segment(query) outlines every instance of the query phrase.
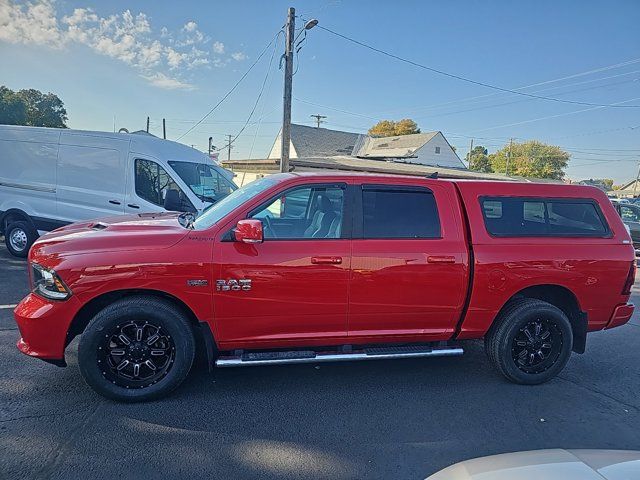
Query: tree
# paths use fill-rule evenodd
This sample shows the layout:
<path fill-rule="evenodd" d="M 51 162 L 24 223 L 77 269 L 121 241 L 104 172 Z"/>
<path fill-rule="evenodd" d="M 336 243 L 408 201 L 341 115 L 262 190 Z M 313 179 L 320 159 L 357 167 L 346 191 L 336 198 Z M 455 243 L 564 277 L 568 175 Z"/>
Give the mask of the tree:
<path fill-rule="evenodd" d="M 27 89 L 25 90 L 20 90 L 17 94 L 25 103 L 27 111 L 27 124 L 33 126 L 60 128 L 66 128 L 67 113 L 63 103 L 59 97 L 52 93 L 44 94 L 36 89 Z"/>
<path fill-rule="evenodd" d="M 15 92 L 4 86 L 0 87 L 0 124 L 35 126 L 61 128 L 67 128 L 66 123 L 68 119 L 66 110 L 62 101 L 58 96 L 52 93 L 44 94 L 36 89 L 28 89 Z"/>
<path fill-rule="evenodd" d="M 489 160 L 488 151 L 485 147 L 481 146 L 475 146 L 471 152 L 466 155 L 466 159 L 469 165 L 469 169 L 475 171 L 488 173 L 492 172 L 491 166 Z"/>
<path fill-rule="evenodd" d="M 0 124 L 15 125 L 26 125 L 27 119 L 26 106 L 20 97 L 18 97 L 15 92 L 4 86 L 0 86 Z"/>
<path fill-rule="evenodd" d="M 416 122 L 410 119 L 403 119 L 399 121 L 385 120 L 381 121 L 369 129 L 368 134 L 375 137 L 386 137 L 402 135 L 406 135 L 420 133 L 420 130 Z"/>
<path fill-rule="evenodd" d="M 559 147 L 533 140 L 529 142 L 508 144 L 493 154 L 489 155 L 489 161 L 493 172 L 498 173 L 531 178 L 545 178 L 561 180 L 564 178 L 564 171 L 567 167 L 570 155 Z M 509 164 L 507 173 L 507 161 L 509 157 Z"/>

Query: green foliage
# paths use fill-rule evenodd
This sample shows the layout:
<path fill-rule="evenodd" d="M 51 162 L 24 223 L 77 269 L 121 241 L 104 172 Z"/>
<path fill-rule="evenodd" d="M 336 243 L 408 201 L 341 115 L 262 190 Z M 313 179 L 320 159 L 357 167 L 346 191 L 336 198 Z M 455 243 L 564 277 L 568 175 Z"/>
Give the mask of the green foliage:
<path fill-rule="evenodd" d="M 68 119 L 66 110 L 63 103 L 59 97 L 52 93 L 45 94 L 35 89 L 26 89 L 15 92 L 2 85 L 0 88 L 0 124 L 34 126 L 60 128 L 67 128 L 66 123 Z"/>
<path fill-rule="evenodd" d="M 470 164 L 470 169 L 481 172 L 505 174 L 530 178 L 544 178 L 562 180 L 564 176 L 564 171 L 567 167 L 570 155 L 559 147 L 533 140 L 522 143 L 507 144 L 495 153 L 487 155 L 487 150 L 482 146 L 475 147 L 471 153 Z"/>
<path fill-rule="evenodd" d="M 410 119 L 403 119 L 399 121 L 385 120 L 379 122 L 368 130 L 368 134 L 375 137 L 386 137 L 402 135 L 406 135 L 420 133 L 420 130 L 416 122 Z"/>
<path fill-rule="evenodd" d="M 489 160 L 488 151 L 485 147 L 481 146 L 475 146 L 471 152 L 466 155 L 466 159 L 469 165 L 469 169 L 480 172 L 488 173 L 492 172 L 491 166 Z"/>
<path fill-rule="evenodd" d="M 511 146 L 507 145 L 493 154 L 489 155 L 489 159 L 494 172 L 501 173 L 506 173 L 511 176 L 518 176 L 530 178 L 544 178 L 562 180 L 569 160 L 570 155 L 559 147 L 545 144 L 535 140 L 522 143 L 513 143 Z M 507 158 L 509 158 L 509 164 L 507 172 Z"/>

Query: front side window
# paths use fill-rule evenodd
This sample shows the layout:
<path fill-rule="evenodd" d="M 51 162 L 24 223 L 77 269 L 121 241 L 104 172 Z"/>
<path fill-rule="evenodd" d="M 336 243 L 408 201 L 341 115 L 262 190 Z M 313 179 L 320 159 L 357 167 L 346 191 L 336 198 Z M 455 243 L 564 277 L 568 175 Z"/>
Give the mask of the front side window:
<path fill-rule="evenodd" d="M 143 199 L 158 206 L 172 210 L 195 212 L 195 208 L 176 183 L 162 166 L 153 161 L 142 159 L 135 159 L 135 191 L 138 196 Z"/>
<path fill-rule="evenodd" d="M 178 161 L 168 161 L 169 164 L 194 194 L 204 201 L 213 203 L 220 200 L 228 195 L 237 188 L 235 185 L 211 165 L 203 163 L 198 163 Z"/>
<path fill-rule="evenodd" d="M 363 234 L 364 239 L 420 239 L 441 238 L 441 229 L 436 202 L 433 194 L 430 190 L 421 188 L 404 190 L 392 189 L 381 187 L 365 187 L 362 192 Z"/>
<path fill-rule="evenodd" d="M 556 199 L 508 197 L 481 199 L 483 213 L 487 230 L 491 234 L 497 236 L 579 236 L 604 237 L 609 235 L 609 230 L 598 206 L 592 201 L 588 199 Z"/>
<path fill-rule="evenodd" d="M 255 218 L 262 221 L 265 240 L 274 239 L 335 239 L 341 238 L 344 207 L 344 189 L 340 187 L 312 186 L 293 188 L 274 198 L 251 214 L 249 218 Z"/>

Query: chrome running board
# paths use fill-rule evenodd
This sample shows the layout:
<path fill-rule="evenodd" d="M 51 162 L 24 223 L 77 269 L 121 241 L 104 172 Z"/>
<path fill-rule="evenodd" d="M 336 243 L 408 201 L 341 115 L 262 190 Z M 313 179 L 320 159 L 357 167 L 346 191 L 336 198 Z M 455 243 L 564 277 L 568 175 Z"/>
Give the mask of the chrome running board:
<path fill-rule="evenodd" d="M 342 351 L 331 352 L 295 351 L 248 352 L 230 356 L 220 356 L 215 363 L 217 367 L 231 367 L 288 364 L 329 362 L 413 358 L 444 356 L 458 356 L 463 354 L 463 349 L 459 347 L 448 346 L 442 347 L 414 346 L 403 346 L 399 347 L 385 347 L 367 348 L 350 352 Z"/>

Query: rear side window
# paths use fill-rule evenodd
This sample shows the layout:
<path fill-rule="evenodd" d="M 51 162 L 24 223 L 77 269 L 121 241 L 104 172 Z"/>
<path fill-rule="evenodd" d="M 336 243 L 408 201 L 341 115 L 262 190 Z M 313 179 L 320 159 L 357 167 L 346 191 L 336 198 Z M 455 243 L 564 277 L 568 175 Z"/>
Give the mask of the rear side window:
<path fill-rule="evenodd" d="M 488 232 L 495 236 L 568 236 L 607 237 L 610 232 L 599 207 L 594 201 L 587 199 L 557 199 L 535 198 L 505 197 L 486 197 L 481 199 L 481 203 L 486 227 Z"/>
<path fill-rule="evenodd" d="M 433 193 L 426 189 L 395 189 L 380 187 L 369 187 L 365 186 L 362 191 L 363 235 L 364 239 L 396 239 L 440 238 L 440 224 L 437 207 Z"/>

